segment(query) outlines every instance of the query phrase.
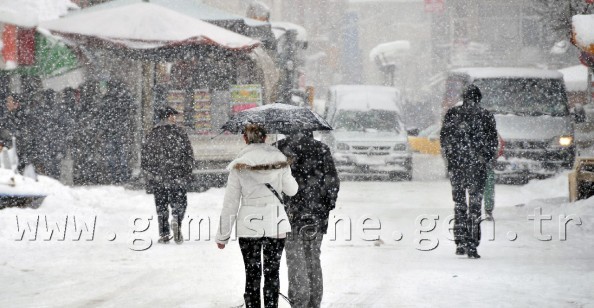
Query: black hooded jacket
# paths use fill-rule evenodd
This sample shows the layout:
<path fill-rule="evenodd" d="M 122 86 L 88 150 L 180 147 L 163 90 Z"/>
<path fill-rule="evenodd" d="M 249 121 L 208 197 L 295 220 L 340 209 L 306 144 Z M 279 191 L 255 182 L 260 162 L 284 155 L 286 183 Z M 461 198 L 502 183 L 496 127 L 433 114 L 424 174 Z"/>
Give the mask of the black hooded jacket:
<path fill-rule="evenodd" d="M 191 178 L 194 161 L 192 146 L 186 133 L 181 127 L 171 124 L 162 124 L 156 126 L 148 135 L 142 147 L 141 162 L 141 168 L 145 173 L 147 188 L 147 192 L 151 193 L 157 188 L 186 189 Z"/>
<path fill-rule="evenodd" d="M 329 147 L 323 143 L 314 139 L 310 133 L 289 136 L 285 139 L 280 140 L 277 144 L 279 150 L 292 161 L 291 166 L 291 171 L 299 186 L 297 194 L 285 200 L 287 206 L 286 211 L 289 217 L 293 232 L 312 234 L 319 232 L 327 233 L 329 212 L 334 209 L 339 189 L 339 179 Z"/>
<path fill-rule="evenodd" d="M 496 155 L 498 146 L 498 141 L 495 118 L 489 111 L 479 106 L 478 100 L 465 99 L 463 105 L 454 107 L 448 110 L 444 118 L 440 135 L 440 140 L 442 152 L 446 159 L 449 171 L 456 171 L 467 172 L 470 170 L 483 170 L 496 159 Z"/>

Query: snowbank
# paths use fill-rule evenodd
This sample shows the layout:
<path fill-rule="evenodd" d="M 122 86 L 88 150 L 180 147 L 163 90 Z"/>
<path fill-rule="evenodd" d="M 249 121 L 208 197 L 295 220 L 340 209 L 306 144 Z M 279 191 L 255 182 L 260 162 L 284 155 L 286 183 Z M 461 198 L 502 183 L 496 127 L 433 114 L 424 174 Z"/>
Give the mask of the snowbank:
<path fill-rule="evenodd" d="M 31 178 L 20 175 L 11 170 L 4 169 L 0 169 L 0 196 L 46 196 L 52 194 L 60 194 L 66 189 L 59 181 L 43 176 L 38 176 L 37 181 Z"/>

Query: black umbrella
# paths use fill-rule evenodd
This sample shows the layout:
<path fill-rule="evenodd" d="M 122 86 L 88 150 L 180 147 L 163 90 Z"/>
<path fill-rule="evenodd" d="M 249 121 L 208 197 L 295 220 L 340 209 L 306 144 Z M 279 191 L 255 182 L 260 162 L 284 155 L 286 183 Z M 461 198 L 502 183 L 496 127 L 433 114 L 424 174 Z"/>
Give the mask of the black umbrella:
<path fill-rule="evenodd" d="M 255 123 L 263 125 L 268 133 L 276 133 L 287 134 L 305 131 L 309 131 L 332 130 L 332 128 L 321 116 L 307 108 L 279 103 L 274 103 L 242 111 L 237 114 L 223 125 L 221 129 L 234 133 L 241 133 L 246 124 Z"/>

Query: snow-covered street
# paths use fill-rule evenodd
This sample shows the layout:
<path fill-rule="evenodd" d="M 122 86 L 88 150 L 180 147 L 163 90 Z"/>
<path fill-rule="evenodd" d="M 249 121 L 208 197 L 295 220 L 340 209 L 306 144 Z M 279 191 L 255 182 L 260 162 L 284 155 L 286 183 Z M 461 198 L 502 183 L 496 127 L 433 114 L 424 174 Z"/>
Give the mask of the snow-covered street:
<path fill-rule="evenodd" d="M 594 300 L 594 199 L 567 204 L 567 174 L 546 180 L 534 181 L 524 186 L 498 185 L 496 190 L 495 231 L 491 222 L 483 222 L 483 236 L 479 251 L 483 258 L 476 260 L 456 256 L 447 223 L 453 213 L 449 182 L 443 178 L 443 166 L 440 159 L 427 156 L 415 156 L 414 182 L 344 182 L 323 248 L 322 259 L 324 270 L 324 307 L 425 307 L 430 306 L 497 307 L 592 307 Z M 243 263 L 237 243 L 233 241 L 225 251 L 217 249 L 213 239 L 208 240 L 207 219 L 203 220 L 199 239 L 199 219 L 210 217 L 211 239 L 216 230 L 224 189 L 211 189 L 206 192 L 190 194 L 183 235 L 188 240 L 182 245 L 156 245 L 157 233 L 154 220 L 147 231 L 147 218 L 156 216 L 152 197 L 141 191 L 132 191 L 117 187 L 75 188 L 56 187 L 39 209 L 5 209 L 0 212 L 0 240 L 2 251 L 0 262 L 1 307 L 229 307 L 241 303 L 244 282 Z M 286 265 L 281 266 L 281 289 L 286 295 L 287 282 Z M 23 226 L 28 222 L 33 228 L 40 217 L 37 238 Z M 65 240 L 61 241 L 67 221 Z M 90 240 L 95 220 L 94 238 Z M 76 240 L 82 227 L 80 242 Z M 543 219 L 540 231 L 539 215 Z"/>

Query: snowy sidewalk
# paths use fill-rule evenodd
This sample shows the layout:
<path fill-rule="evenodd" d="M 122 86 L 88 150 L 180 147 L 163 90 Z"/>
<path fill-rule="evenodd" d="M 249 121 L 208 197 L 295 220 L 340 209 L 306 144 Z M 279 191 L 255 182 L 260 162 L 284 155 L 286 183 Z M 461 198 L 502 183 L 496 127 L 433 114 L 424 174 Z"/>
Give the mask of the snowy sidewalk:
<path fill-rule="evenodd" d="M 453 212 L 449 183 L 444 180 L 387 183 L 375 182 L 343 182 L 329 233 L 325 238 L 322 256 L 325 278 L 324 307 L 428 307 L 432 306 L 493 307 L 587 307 L 594 302 L 594 199 L 567 205 L 567 175 L 552 179 L 532 182 L 524 186 L 497 186 L 495 214 L 496 222 L 495 233 L 489 224 L 483 225 L 483 238 L 479 251 L 482 259 L 474 260 L 454 255 L 454 244 L 449 239 L 446 220 Z M 154 221 L 146 231 L 147 218 L 155 215 L 152 197 L 141 191 L 130 191 L 114 187 L 65 189 L 49 196 L 40 209 L 8 209 L 0 211 L 0 271 L 1 307 L 229 307 L 241 301 L 244 281 L 243 265 L 238 245 L 232 242 L 226 250 L 218 250 L 213 240 L 206 241 L 207 231 L 203 228 L 198 241 L 198 220 L 210 216 L 211 238 L 216 230 L 224 189 L 212 189 L 206 192 L 190 194 L 188 213 L 192 232 L 188 234 L 186 218 L 185 237 L 191 239 L 182 245 L 156 245 L 157 233 Z M 552 239 L 546 242 L 535 230 L 535 220 L 529 219 L 541 212 L 553 218 L 543 221 L 542 234 L 550 234 Z M 567 223 L 566 240 L 561 241 L 559 215 L 582 220 L 579 226 L 573 220 Z M 27 221 L 33 227 L 40 216 L 37 240 L 31 240 L 34 234 L 24 229 Z M 286 295 L 286 267 L 283 259 L 281 271 L 281 288 Z M 56 230 L 56 223 L 63 225 L 68 217 L 65 241 L 60 241 L 65 229 Z M 91 230 L 96 218 L 93 241 L 83 223 Z M 54 232 L 51 240 L 45 223 L 45 218 Z M 372 240 L 379 234 L 381 241 Z"/>

